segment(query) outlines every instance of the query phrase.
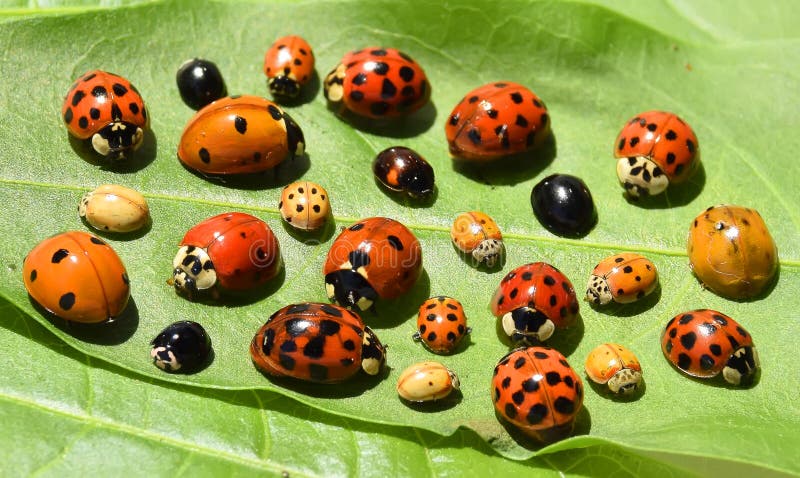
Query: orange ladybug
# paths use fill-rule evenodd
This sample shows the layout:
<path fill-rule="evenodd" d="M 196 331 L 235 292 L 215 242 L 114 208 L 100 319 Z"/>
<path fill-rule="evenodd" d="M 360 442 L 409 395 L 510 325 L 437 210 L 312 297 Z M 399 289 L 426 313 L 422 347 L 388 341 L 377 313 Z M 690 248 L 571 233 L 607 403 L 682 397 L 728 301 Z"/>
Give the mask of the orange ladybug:
<path fill-rule="evenodd" d="M 270 169 L 287 159 L 303 155 L 305 146 L 303 133 L 293 119 L 272 101 L 256 96 L 231 96 L 213 102 L 199 110 L 189 121 L 183 131 L 178 150 L 178 158 L 187 167 L 201 173 L 213 175 L 225 175 L 255 173 Z"/>
<path fill-rule="evenodd" d="M 604 258 L 594 269 L 588 283 L 585 300 L 591 303 L 599 305 L 605 305 L 612 301 L 624 304 L 634 302 L 644 297 L 654 291 L 658 284 L 658 274 L 655 265 L 648 259 L 641 255 L 634 253 L 621 253 Z"/>
<path fill-rule="evenodd" d="M 36 302 L 53 314 L 66 320 L 85 323 L 98 323 L 118 317 L 126 307 L 130 294 L 130 287 L 127 272 L 120 258 L 108 244 L 96 236 L 86 232 L 69 231 L 46 239 L 33 248 L 23 261 L 23 279 L 27 291 Z"/>
<path fill-rule="evenodd" d="M 300 36 L 288 35 L 277 39 L 270 47 L 265 54 L 263 70 L 268 79 L 268 86 L 271 93 L 277 97 L 293 98 L 298 96 L 301 88 L 312 78 L 315 65 L 315 60 L 313 52 L 307 41 Z"/>
<path fill-rule="evenodd" d="M 448 396 L 453 392 L 460 390 L 460 380 L 456 374 L 439 362 L 431 361 L 426 361 L 413 364 L 402 371 L 398 379 L 396 387 L 399 396 L 408 402 L 421 403 L 442 399 Z"/>
<path fill-rule="evenodd" d="M 304 231 L 312 231 L 317 230 L 324 226 L 331 212 L 328 192 L 319 184 L 308 181 L 300 181 L 288 185 L 283 189 L 278 207 L 285 222 L 294 228 Z"/>
<path fill-rule="evenodd" d="M 453 243 L 460 251 L 470 254 L 479 263 L 483 262 L 488 267 L 492 268 L 502 256 L 504 249 L 500 229 L 492 218 L 484 213 L 475 211 L 458 214 L 452 226 L 450 233 Z"/>
<path fill-rule="evenodd" d="M 436 296 L 428 299 L 420 306 L 417 321 L 418 330 L 413 334 L 412 339 L 421 341 L 431 351 L 438 354 L 448 354 L 453 352 L 458 346 L 463 337 L 472 331 L 467 325 L 467 320 L 462 305 L 458 300 L 444 296 Z"/>
<path fill-rule="evenodd" d="M 74 83 L 65 97 L 62 109 L 62 117 L 71 135 L 82 140 L 91 139 L 91 143 L 95 151 L 112 159 L 123 159 L 128 152 L 137 150 L 142 145 L 145 130 L 149 127 L 149 119 L 143 99 L 136 88 L 126 78 L 100 70 L 93 70 L 83 74 Z"/>
<path fill-rule="evenodd" d="M 596 383 L 606 385 L 613 393 L 622 394 L 630 394 L 637 390 L 642 380 L 642 368 L 636 356 L 628 349 L 618 344 L 612 343 L 606 343 L 598 346 L 589 353 L 585 363 L 585 371 L 588 377 Z"/>
<path fill-rule="evenodd" d="M 754 209 L 731 205 L 717 205 L 709 208 L 695 218 L 690 228 L 687 246 L 691 269 L 705 286 L 721 296 L 734 299 L 743 299 L 756 296 L 771 282 L 778 268 L 778 256 L 776 246 L 760 214 Z"/>

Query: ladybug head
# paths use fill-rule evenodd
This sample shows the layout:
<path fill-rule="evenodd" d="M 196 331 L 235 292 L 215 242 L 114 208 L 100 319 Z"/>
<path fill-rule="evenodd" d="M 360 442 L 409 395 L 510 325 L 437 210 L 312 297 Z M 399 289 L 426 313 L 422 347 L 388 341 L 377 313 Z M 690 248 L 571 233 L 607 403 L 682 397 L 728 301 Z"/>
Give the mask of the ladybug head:
<path fill-rule="evenodd" d="M 594 305 L 604 305 L 609 303 L 614 299 L 609 288 L 608 283 L 603 277 L 596 275 L 592 275 L 589 281 L 584 299 Z"/>
<path fill-rule="evenodd" d="M 347 308 L 352 308 L 356 306 L 362 311 L 369 309 L 377 298 L 377 293 L 362 275 L 351 269 L 342 269 L 327 274 L 325 278 L 326 288 L 329 299 L 337 304 Z"/>
<path fill-rule="evenodd" d="M 293 153 L 294 157 L 302 156 L 304 154 L 305 142 L 303 133 L 298 124 L 285 112 L 282 113 L 285 124 L 289 150 Z"/>
<path fill-rule="evenodd" d="M 103 128 L 92 136 L 91 142 L 94 149 L 101 155 L 114 159 L 123 159 L 127 151 L 136 151 L 141 145 L 144 138 L 144 133 L 143 129 L 131 123 L 123 121 L 114 121 Z"/>
<path fill-rule="evenodd" d="M 409 176 L 404 187 L 412 197 L 422 199 L 427 198 L 434 192 L 434 179 L 432 175 L 426 174 L 423 172 L 418 172 Z"/>
<path fill-rule="evenodd" d="M 376 375 L 381 372 L 385 363 L 386 355 L 386 347 L 382 345 L 378 338 L 370 328 L 365 326 L 362 342 L 361 365 L 363 370 L 370 375 Z"/>
<path fill-rule="evenodd" d="M 296 98 L 299 93 L 299 85 L 295 80 L 286 75 L 278 75 L 269 79 L 268 83 L 268 87 L 271 93 L 275 96 L 287 98 Z"/>
<path fill-rule="evenodd" d="M 515 344 L 536 344 L 544 341 L 551 337 L 554 331 L 555 325 L 545 314 L 531 307 L 520 307 L 505 314 L 502 318 L 502 325 L 505 332 Z"/>
<path fill-rule="evenodd" d="M 627 194 L 633 198 L 638 198 L 642 196 L 655 195 L 659 194 L 665 190 L 669 184 L 669 179 L 662 169 L 653 161 L 647 157 L 639 156 L 633 157 L 624 157 L 619 159 L 617 165 L 617 173 L 619 181 L 624 188 Z"/>
<path fill-rule="evenodd" d="M 611 391 L 618 394 L 625 395 L 631 394 L 637 390 L 642 379 L 642 375 L 640 371 L 624 368 L 612 376 L 608 381 L 608 386 Z"/>
<path fill-rule="evenodd" d="M 485 239 L 471 253 L 473 257 L 476 261 L 485 263 L 488 268 L 493 268 L 502 256 L 504 251 L 504 247 L 502 241 L 497 239 Z"/>
<path fill-rule="evenodd" d="M 192 246 L 184 246 L 180 248 L 173 261 L 173 284 L 177 292 L 192 298 L 197 292 L 210 289 L 215 286 L 217 282 L 217 278 L 213 263 L 205 250 Z"/>
<path fill-rule="evenodd" d="M 760 366 L 758 355 L 754 347 L 750 346 L 746 346 L 736 349 L 731 355 L 722 371 L 722 375 L 727 382 L 737 386 L 747 386 L 751 384 Z"/>

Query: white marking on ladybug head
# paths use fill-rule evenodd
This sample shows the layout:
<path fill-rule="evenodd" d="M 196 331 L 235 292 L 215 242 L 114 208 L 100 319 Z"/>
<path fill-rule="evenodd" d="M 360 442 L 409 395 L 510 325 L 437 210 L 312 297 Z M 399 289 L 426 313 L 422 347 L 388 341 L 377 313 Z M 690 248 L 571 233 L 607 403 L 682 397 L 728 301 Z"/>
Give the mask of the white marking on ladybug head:
<path fill-rule="evenodd" d="M 175 356 L 173 352 L 165 347 L 155 347 L 151 349 L 150 354 L 154 364 L 159 368 L 166 371 L 178 371 L 182 366 Z"/>
<path fill-rule="evenodd" d="M 94 193 L 90 191 L 83 194 L 79 206 L 78 211 L 80 217 L 86 217 L 87 212 L 88 204 L 90 200 Z"/>
<path fill-rule="evenodd" d="M 345 77 L 346 67 L 344 64 L 338 64 L 336 68 L 327 75 L 324 83 L 325 97 L 332 102 L 340 102 L 344 95 L 343 81 Z"/>
<path fill-rule="evenodd" d="M 641 372 L 626 368 L 624 368 L 611 377 L 608 382 L 608 387 L 612 392 L 622 394 L 630 394 L 637 390 L 642 378 Z"/>
<path fill-rule="evenodd" d="M 454 372 L 449 369 L 447 369 L 448 374 L 451 380 L 451 383 L 454 390 L 459 390 L 460 388 L 460 381 L 458 377 Z"/>
<path fill-rule="evenodd" d="M 588 284 L 585 299 L 588 302 L 599 305 L 605 305 L 612 301 L 613 297 L 607 284 L 607 280 L 600 276 L 593 274 L 590 278 Z"/>
<path fill-rule="evenodd" d="M 364 358 L 361 363 L 362 369 L 368 374 L 373 376 L 378 374 L 381 370 L 381 366 L 382 362 L 380 360 L 373 358 Z"/>
<path fill-rule="evenodd" d="M 173 261 L 174 270 L 173 275 L 174 285 L 177 290 L 184 292 L 190 293 L 194 290 L 200 291 L 210 289 L 216 285 L 217 281 L 217 276 L 212 261 L 204 249 L 193 246 L 181 246 Z"/>
<path fill-rule="evenodd" d="M 356 303 L 355 304 L 360 310 L 365 311 L 369 309 L 373 304 L 373 302 L 371 299 L 364 297 L 360 297 Z"/>
<path fill-rule="evenodd" d="M 472 255 L 475 260 L 479 262 L 484 262 L 488 268 L 493 267 L 503 254 L 503 242 L 497 239 L 487 239 L 483 241 L 472 251 Z"/>
<path fill-rule="evenodd" d="M 634 157 L 624 157 L 619 159 L 617 163 L 617 173 L 620 183 L 629 195 L 636 198 L 642 195 L 655 195 L 659 194 L 665 190 L 669 184 L 669 179 L 661 168 L 654 162 L 648 158 L 640 156 Z"/>
<path fill-rule="evenodd" d="M 335 289 L 334 285 L 330 283 L 326 283 L 325 285 L 326 291 L 327 296 L 330 301 L 334 301 L 335 299 Z"/>

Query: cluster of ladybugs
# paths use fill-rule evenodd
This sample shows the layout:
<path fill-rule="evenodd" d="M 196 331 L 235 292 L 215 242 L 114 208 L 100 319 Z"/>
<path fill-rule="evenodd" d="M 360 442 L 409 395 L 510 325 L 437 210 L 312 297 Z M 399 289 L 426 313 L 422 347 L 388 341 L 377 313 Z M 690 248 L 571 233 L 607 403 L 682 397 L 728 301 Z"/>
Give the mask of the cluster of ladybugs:
<path fill-rule="evenodd" d="M 362 370 L 373 376 L 382 372 L 386 348 L 354 310 L 368 310 L 376 300 L 397 298 L 410 290 L 422 273 L 422 250 L 412 231 L 394 219 L 373 217 L 349 225 L 333 242 L 323 268 L 326 292 L 333 304 L 305 303 L 289 305 L 274 313 L 254 336 L 249 350 L 255 366 L 264 373 L 323 383 L 342 382 Z M 494 369 L 492 397 L 498 415 L 533 437 L 548 440 L 568 434 L 583 403 L 583 382 L 560 352 L 540 345 L 578 318 L 579 304 L 571 281 L 552 265 L 540 261 L 515 268 L 503 278 L 489 305 L 516 349 L 502 358 Z M 181 164 L 206 176 L 240 175 L 266 171 L 304 151 L 305 141 L 299 125 L 274 102 L 255 96 L 227 96 L 222 75 L 213 63 L 195 58 L 181 66 L 176 78 L 183 101 L 198 111 L 185 127 L 177 149 Z M 67 320 L 94 323 L 115 318 L 125 309 L 131 289 L 123 263 L 107 243 L 87 232 L 67 232 L 42 241 L 26 256 L 23 271 L 26 290 L 44 309 Z M 276 277 L 282 265 L 278 240 L 264 221 L 244 213 L 226 213 L 207 219 L 186 232 L 174 260 L 172 281 L 176 290 L 189 298 L 235 294 L 256 288 Z M 700 213 L 690 228 L 688 249 L 692 270 L 707 287 L 726 297 L 741 299 L 758 295 L 774 277 L 778 252 L 758 212 L 736 206 L 717 206 Z M 509 82 L 492 82 L 467 93 L 451 112 L 444 127 L 451 154 L 459 160 L 486 162 L 541 146 L 550 134 L 550 121 L 544 101 L 524 86 Z M 374 119 L 412 114 L 427 103 L 431 89 L 423 69 L 407 55 L 392 48 L 367 48 L 346 54 L 324 80 L 325 97 L 344 111 Z M 625 125 L 615 143 L 618 179 L 629 196 L 653 195 L 687 179 L 699 162 L 698 142 L 690 127 L 673 113 L 651 111 L 636 116 Z M 149 121 L 143 100 L 131 83 L 119 76 L 96 70 L 81 76 L 67 93 L 61 113 L 71 135 L 89 141 L 97 152 L 116 160 L 141 146 Z M 759 368 L 752 337 L 729 316 L 709 309 L 677 314 L 665 327 L 661 343 L 665 356 L 682 371 L 697 378 L 721 375 L 731 384 L 748 384 Z M 531 200 L 535 216 L 555 234 L 582 236 L 597 222 L 593 200 L 584 182 L 572 175 L 552 175 L 532 189 Z M 657 266 L 640 254 L 620 253 L 602 260 L 591 274 L 584 299 L 595 305 L 635 302 L 658 287 Z M 139 193 L 121 186 L 105 185 L 83 196 L 78 211 L 93 228 L 108 232 L 131 232 L 150 223 L 147 203 Z M 264 67 L 271 93 L 280 100 L 295 98 L 314 74 L 314 53 L 302 37 L 280 37 L 266 53 Z M 199 323 L 184 321 L 170 325 L 151 342 L 153 363 L 167 371 L 193 372 L 207 364 L 212 342 Z M 462 305 L 454 299 L 438 295 L 420 305 L 415 338 L 436 354 L 453 353 L 469 330 Z M 415 151 L 397 145 L 376 155 L 372 170 L 382 186 L 421 199 L 434 192 L 434 169 Z M 458 214 L 450 230 L 453 244 L 477 263 L 493 268 L 505 252 L 500 229 L 491 217 L 476 211 Z M 618 344 L 601 344 L 589 354 L 585 366 L 587 377 L 617 393 L 631 393 L 639 388 L 643 371 L 633 352 Z M 320 231 L 330 214 L 329 194 L 321 185 L 304 180 L 284 187 L 279 205 L 283 220 L 300 231 Z M 457 375 L 438 362 L 428 361 L 413 365 L 401 373 L 396 387 L 401 397 L 414 403 L 440 399 L 459 387 Z"/>

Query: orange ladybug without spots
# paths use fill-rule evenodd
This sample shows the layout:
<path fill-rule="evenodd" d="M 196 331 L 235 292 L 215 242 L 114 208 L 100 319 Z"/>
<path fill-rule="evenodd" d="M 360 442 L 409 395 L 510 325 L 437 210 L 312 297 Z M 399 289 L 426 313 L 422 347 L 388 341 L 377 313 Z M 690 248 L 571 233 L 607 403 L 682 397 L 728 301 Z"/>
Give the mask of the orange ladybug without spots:
<path fill-rule="evenodd" d="M 483 262 L 488 267 L 493 267 L 502 257 L 504 250 L 500 229 L 492 218 L 484 213 L 477 211 L 472 211 L 459 214 L 454 221 L 450 233 L 454 245 L 461 251 L 470 255 L 479 263 Z"/>
<path fill-rule="evenodd" d="M 695 218 L 690 228 L 687 246 L 691 269 L 704 285 L 716 293 L 725 297 L 735 299 L 744 299 L 756 296 L 773 280 L 778 267 L 778 256 L 775 244 L 760 214 L 754 209 L 731 205 L 717 205 L 709 208 Z"/>
<path fill-rule="evenodd" d="M 24 260 L 23 269 L 23 278 L 26 289 L 34 300 L 44 308 L 57 316 L 70 321 L 89 323 L 103 322 L 119 316 L 126 307 L 130 294 L 129 280 L 125 267 L 116 252 L 104 241 L 89 233 L 77 231 L 69 231 L 46 239 L 33 248 Z"/>
<path fill-rule="evenodd" d="M 287 159 L 303 155 L 305 146 L 303 133 L 291 117 L 273 102 L 257 96 L 231 96 L 212 102 L 198 111 L 185 126 L 178 148 L 178 158 L 186 167 L 208 175 L 230 175 L 262 172 L 272 168 Z"/>
<path fill-rule="evenodd" d="M 302 86 L 308 83 L 313 76 L 315 64 L 314 54 L 308 42 L 300 36 L 288 35 L 277 39 L 270 47 L 265 54 L 263 70 L 268 79 L 268 86 L 272 94 L 278 97 L 292 98 L 297 97 Z"/>
<path fill-rule="evenodd" d="M 658 274 L 655 265 L 648 259 L 641 255 L 634 253 L 621 253 L 604 258 L 594 269 L 588 283 L 585 300 L 591 303 L 599 305 L 605 305 L 612 301 L 620 303 L 630 303 L 640 299 L 653 292 L 658 284 Z"/>
<path fill-rule="evenodd" d="M 642 368 L 636 356 L 628 349 L 618 344 L 612 343 L 606 343 L 598 346 L 589 353 L 585 363 L 585 371 L 588 377 L 596 383 L 606 385 L 613 393 L 624 394 L 630 394 L 637 390 L 642 380 Z"/>
<path fill-rule="evenodd" d="M 293 228 L 305 231 L 312 231 L 317 230 L 324 226 L 331 212 L 328 193 L 323 187 L 316 183 L 308 181 L 299 181 L 286 186 L 282 192 L 279 207 L 282 217 Z"/>
<path fill-rule="evenodd" d="M 438 354 L 449 354 L 455 350 L 465 335 L 470 333 L 471 329 L 467 325 L 467 319 L 461 303 L 455 299 L 444 296 L 437 296 L 427 300 L 420 306 L 417 321 L 417 332 L 413 333 L 413 338 L 422 342 L 431 351 Z"/>

